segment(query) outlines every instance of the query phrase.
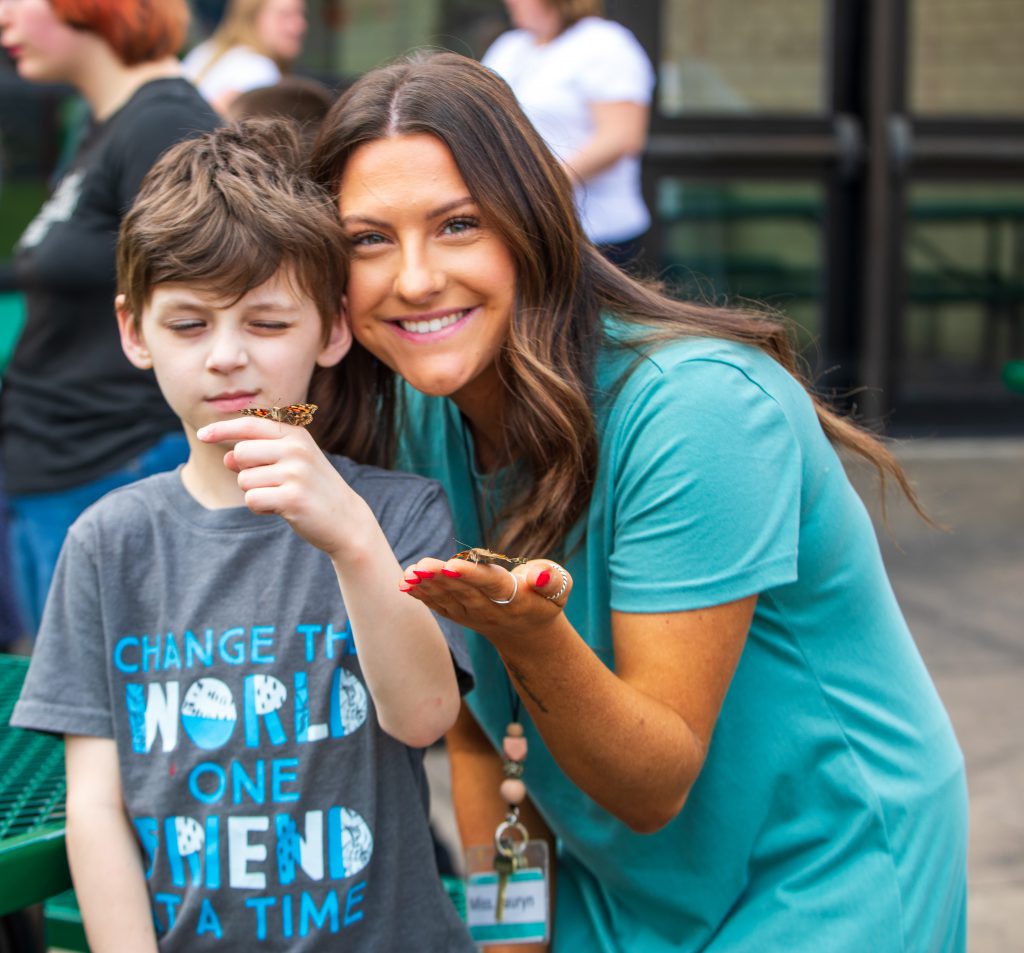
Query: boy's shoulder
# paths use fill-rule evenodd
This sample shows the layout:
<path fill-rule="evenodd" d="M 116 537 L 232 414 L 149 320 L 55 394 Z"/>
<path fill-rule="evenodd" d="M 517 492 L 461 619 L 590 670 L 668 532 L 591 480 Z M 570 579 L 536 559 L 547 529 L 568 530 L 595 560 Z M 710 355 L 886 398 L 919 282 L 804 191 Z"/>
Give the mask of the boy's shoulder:
<path fill-rule="evenodd" d="M 341 455 L 329 454 L 327 455 L 346 482 L 364 496 L 362 488 L 388 496 L 393 495 L 405 498 L 412 496 L 431 496 L 443 492 L 438 481 L 404 470 L 389 469 L 367 464 L 361 464 Z"/>
<path fill-rule="evenodd" d="M 385 469 L 375 466 L 357 463 L 346 457 L 329 455 L 344 480 L 368 505 L 387 537 L 393 539 L 404 535 L 414 524 L 431 525 L 450 519 L 450 509 L 445 491 L 439 481 L 402 470 Z"/>
<path fill-rule="evenodd" d="M 136 535 L 142 526 L 152 523 L 155 512 L 165 508 L 168 491 L 175 479 L 180 482 L 178 471 L 174 470 L 145 477 L 110 491 L 84 510 L 72 524 L 68 532 L 68 539 L 92 549 L 100 540 L 107 541 L 117 538 L 124 539 Z"/>
<path fill-rule="evenodd" d="M 113 525 L 123 526 L 136 516 L 152 512 L 155 507 L 163 504 L 175 483 L 180 484 L 179 468 L 173 470 L 150 475 L 111 490 L 84 510 L 73 525 L 98 527 Z"/>

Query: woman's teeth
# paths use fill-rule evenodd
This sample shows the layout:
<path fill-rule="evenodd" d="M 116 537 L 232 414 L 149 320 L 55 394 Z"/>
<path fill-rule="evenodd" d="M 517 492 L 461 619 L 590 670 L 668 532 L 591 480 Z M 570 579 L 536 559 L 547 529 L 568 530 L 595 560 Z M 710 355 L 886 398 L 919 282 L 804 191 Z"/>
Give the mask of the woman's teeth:
<path fill-rule="evenodd" d="M 408 320 L 399 322 L 402 329 L 410 333 L 419 334 L 424 334 L 439 331 L 459 321 L 467 314 L 469 308 L 446 316 L 442 318 L 433 318 L 429 320 Z"/>

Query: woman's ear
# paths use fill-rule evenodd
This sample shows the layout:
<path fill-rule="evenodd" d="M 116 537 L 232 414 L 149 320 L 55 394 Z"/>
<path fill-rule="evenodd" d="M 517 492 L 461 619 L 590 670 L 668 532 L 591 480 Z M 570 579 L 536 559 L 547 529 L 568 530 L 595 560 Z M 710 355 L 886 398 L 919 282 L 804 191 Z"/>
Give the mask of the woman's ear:
<path fill-rule="evenodd" d="M 321 367 L 330 367 L 338 364 L 351 348 L 353 339 L 345 311 L 343 298 L 343 308 L 332 324 L 328 340 L 317 359 L 317 365 Z"/>
<path fill-rule="evenodd" d="M 136 367 L 143 370 L 153 369 L 152 359 L 143 339 L 133 313 L 127 309 L 126 295 L 120 294 L 115 299 L 115 309 L 119 330 L 122 349 L 129 361 Z"/>

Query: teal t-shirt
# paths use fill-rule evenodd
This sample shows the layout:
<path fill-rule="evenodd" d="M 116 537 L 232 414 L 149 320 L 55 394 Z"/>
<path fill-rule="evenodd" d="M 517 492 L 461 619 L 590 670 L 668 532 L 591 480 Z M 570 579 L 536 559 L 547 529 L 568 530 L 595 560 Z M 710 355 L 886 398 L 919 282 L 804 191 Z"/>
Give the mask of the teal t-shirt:
<path fill-rule="evenodd" d="M 950 723 L 892 594 L 869 518 L 820 426 L 805 390 L 780 365 L 755 348 L 715 339 L 686 339 L 661 347 L 633 367 L 635 354 L 606 347 L 597 372 L 600 466 L 580 545 L 566 562 L 575 582 L 566 612 L 575 629 L 609 668 L 615 667 L 610 610 L 638 613 L 690 610 L 760 594 L 749 637 L 717 723 L 705 766 L 679 816 L 654 835 L 636 835 L 567 780 L 525 716 L 529 750 L 525 779 L 530 795 L 559 839 L 554 951 L 638 951 L 959 951 L 965 947 L 966 865 L 966 791 L 963 760 Z M 460 542 L 485 545 L 477 513 L 489 479 L 473 471 L 471 440 L 452 402 L 411 393 L 402 467 L 439 479 L 450 497 Z M 478 686 L 466 699 L 496 746 L 511 715 L 507 679 L 497 654 L 480 635 L 468 634 Z"/>

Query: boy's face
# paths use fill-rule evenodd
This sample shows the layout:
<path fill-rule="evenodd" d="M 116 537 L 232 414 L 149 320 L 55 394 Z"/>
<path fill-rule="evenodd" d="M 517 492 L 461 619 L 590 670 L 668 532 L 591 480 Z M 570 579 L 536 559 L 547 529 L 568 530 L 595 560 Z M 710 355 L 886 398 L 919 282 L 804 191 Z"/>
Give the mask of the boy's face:
<path fill-rule="evenodd" d="M 338 363 L 352 344 L 347 325 L 338 320 L 325 345 L 321 319 L 312 299 L 297 290 L 283 270 L 230 305 L 213 294 L 182 283 L 157 284 L 137 326 L 120 295 L 116 304 L 123 350 L 136 368 L 153 369 L 166 401 L 182 421 L 189 436 L 208 423 L 238 415 L 245 407 L 286 405 L 304 402 L 315 366 L 327 367 Z"/>

